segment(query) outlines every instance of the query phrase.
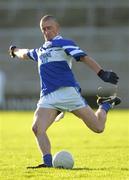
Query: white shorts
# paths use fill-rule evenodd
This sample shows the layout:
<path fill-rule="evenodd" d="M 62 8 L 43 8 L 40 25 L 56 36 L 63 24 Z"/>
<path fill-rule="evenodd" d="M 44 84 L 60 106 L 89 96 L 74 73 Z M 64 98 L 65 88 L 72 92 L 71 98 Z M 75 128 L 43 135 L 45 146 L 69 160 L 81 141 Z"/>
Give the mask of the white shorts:
<path fill-rule="evenodd" d="M 59 89 L 51 93 L 40 98 L 40 99 L 37 104 L 37 107 L 42 108 L 48 108 L 55 109 L 61 111 L 71 111 L 82 108 L 87 106 L 87 103 L 75 87 L 62 87 L 64 88 L 59 88 Z"/>

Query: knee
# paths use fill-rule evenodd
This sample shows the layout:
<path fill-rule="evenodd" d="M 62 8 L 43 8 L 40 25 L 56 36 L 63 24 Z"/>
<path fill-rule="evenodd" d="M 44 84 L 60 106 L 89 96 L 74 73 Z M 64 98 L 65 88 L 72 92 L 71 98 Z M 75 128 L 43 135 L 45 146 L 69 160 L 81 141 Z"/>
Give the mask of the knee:
<path fill-rule="evenodd" d="M 34 134 L 36 137 L 44 134 L 45 132 L 46 134 L 46 129 L 42 128 L 44 127 L 40 128 L 42 127 L 38 124 L 34 124 L 33 126 L 32 124 L 32 130 Z"/>
<path fill-rule="evenodd" d="M 105 127 L 100 127 L 96 128 L 94 132 L 99 134 L 104 132 Z"/>
<path fill-rule="evenodd" d="M 39 118 L 39 114 L 37 110 L 36 110 L 34 114 L 34 117 L 32 126 L 32 130 L 35 135 L 37 135 L 39 130 L 39 124 L 38 126 L 39 122 L 38 124 Z"/>
<path fill-rule="evenodd" d="M 32 130 L 35 135 L 37 135 L 37 127 L 34 123 L 34 125 L 32 125 Z"/>

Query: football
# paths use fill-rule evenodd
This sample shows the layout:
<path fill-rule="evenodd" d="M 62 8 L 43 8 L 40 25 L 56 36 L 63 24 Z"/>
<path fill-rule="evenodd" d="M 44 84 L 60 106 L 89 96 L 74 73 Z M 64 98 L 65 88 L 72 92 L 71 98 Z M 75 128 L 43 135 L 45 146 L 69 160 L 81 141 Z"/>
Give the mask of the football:
<path fill-rule="evenodd" d="M 53 162 L 52 160 L 53 167 L 57 168 L 72 169 L 74 165 L 74 160 L 72 155 L 70 155 L 72 154 L 66 151 L 59 151 L 61 152 L 57 152 L 53 157 Z"/>

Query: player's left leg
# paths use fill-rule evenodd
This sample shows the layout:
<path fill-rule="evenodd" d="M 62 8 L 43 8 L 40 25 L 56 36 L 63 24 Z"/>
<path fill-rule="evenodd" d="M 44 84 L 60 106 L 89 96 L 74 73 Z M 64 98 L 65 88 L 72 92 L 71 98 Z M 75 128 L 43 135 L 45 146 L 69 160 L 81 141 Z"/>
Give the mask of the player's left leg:
<path fill-rule="evenodd" d="M 34 116 L 34 120 L 33 124 L 32 129 L 36 137 L 38 145 L 43 157 L 43 160 L 46 166 L 50 166 L 51 168 L 52 164 L 51 147 L 51 145 L 48 137 L 46 132 L 47 130 L 54 121 L 57 114 L 57 110 L 48 108 L 37 108 L 37 110 L 35 112 Z"/>

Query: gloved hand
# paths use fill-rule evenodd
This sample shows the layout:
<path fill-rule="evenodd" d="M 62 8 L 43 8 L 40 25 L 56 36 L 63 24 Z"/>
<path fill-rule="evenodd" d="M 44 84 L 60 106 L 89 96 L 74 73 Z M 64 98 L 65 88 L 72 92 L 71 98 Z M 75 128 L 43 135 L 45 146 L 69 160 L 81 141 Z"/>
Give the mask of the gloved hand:
<path fill-rule="evenodd" d="M 119 76 L 118 78 L 117 74 L 111 71 L 105 71 L 101 69 L 98 73 L 98 75 L 104 82 L 108 82 L 112 84 L 117 84 L 118 82 Z"/>
<path fill-rule="evenodd" d="M 9 47 L 9 53 L 11 57 L 11 58 L 15 58 L 16 55 L 14 53 L 14 49 L 17 47 L 12 45 Z"/>

